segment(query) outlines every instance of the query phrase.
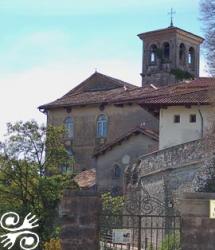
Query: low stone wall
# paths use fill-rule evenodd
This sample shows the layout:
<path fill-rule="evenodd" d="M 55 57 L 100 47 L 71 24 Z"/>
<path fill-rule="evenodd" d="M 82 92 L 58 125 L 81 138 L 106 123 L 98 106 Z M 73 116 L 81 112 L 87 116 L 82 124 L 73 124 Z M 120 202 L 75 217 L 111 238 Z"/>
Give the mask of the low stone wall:
<path fill-rule="evenodd" d="M 181 225 L 181 236 L 182 250 L 215 250 L 215 219 L 209 219 L 209 199 L 215 199 L 215 193 L 189 193 L 185 194 L 181 197 L 179 208 L 181 215 L 182 222 Z"/>
<path fill-rule="evenodd" d="M 138 166 L 139 174 L 144 175 L 155 173 L 159 171 L 162 171 L 179 167 L 184 166 L 187 164 L 205 159 L 210 155 L 206 149 L 207 149 L 206 141 L 200 140 L 197 140 L 190 142 L 183 144 L 182 144 L 161 150 L 155 152 L 150 154 L 145 155 L 139 158 L 140 162 Z"/>
<path fill-rule="evenodd" d="M 66 190 L 60 206 L 60 213 L 62 229 L 61 237 L 62 249 L 65 250 L 99 250 L 99 236 L 98 238 L 99 230 L 99 214 L 101 207 L 101 200 L 96 194 L 92 192 L 82 191 L 76 191 Z"/>
<path fill-rule="evenodd" d="M 137 163 L 128 167 L 125 173 L 125 185 L 128 187 L 134 186 L 141 181 L 141 182 L 150 195 L 160 198 L 162 202 L 166 202 L 167 207 L 171 206 L 169 203 L 177 205 L 177 199 L 178 195 L 184 192 L 194 192 L 199 191 L 211 174 L 209 169 L 214 165 L 211 159 L 214 157 L 211 149 L 211 143 L 207 140 L 198 140 L 164 149 L 150 154 L 144 155 L 138 159 Z"/>

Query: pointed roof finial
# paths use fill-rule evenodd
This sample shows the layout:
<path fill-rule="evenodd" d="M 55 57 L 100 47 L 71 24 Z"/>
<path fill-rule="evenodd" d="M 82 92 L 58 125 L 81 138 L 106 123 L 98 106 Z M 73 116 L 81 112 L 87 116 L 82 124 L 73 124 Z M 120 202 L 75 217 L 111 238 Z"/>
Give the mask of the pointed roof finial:
<path fill-rule="evenodd" d="M 167 14 L 171 16 L 171 20 L 169 28 L 170 27 L 174 27 L 173 22 L 173 15 L 177 13 L 174 11 L 173 12 L 173 8 L 171 8 L 171 11 Z"/>
<path fill-rule="evenodd" d="M 97 73 L 97 68 L 95 68 L 95 73 Z"/>

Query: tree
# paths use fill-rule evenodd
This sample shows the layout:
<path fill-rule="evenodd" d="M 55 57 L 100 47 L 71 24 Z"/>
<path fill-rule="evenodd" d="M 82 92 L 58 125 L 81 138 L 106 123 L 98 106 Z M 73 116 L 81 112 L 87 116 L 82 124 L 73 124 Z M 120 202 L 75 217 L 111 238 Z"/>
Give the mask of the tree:
<path fill-rule="evenodd" d="M 205 49 L 207 62 L 209 69 L 210 73 L 214 76 L 215 76 L 215 0 L 201 0 L 200 3 L 201 15 L 201 19 L 203 23 L 204 27 L 205 35 Z"/>
<path fill-rule="evenodd" d="M 122 214 L 124 203 L 124 197 L 122 196 L 116 196 L 112 197 L 110 192 L 108 192 L 103 194 L 102 195 L 102 210 L 104 214 L 107 214 L 118 215 Z"/>
<path fill-rule="evenodd" d="M 8 131 L 5 142 L 1 142 L 0 167 L 0 214 L 10 211 L 17 212 L 22 218 L 30 212 L 37 215 L 39 219 L 39 227 L 38 231 L 42 243 L 58 235 L 59 229 L 56 219 L 58 211 L 57 210 L 59 201 L 65 188 L 69 186 L 76 188 L 73 178 L 73 174 L 62 174 L 60 170 L 60 166 L 65 166 L 69 167 L 73 165 L 73 160 L 68 154 L 63 144 L 64 129 L 61 127 L 48 127 L 40 126 L 34 121 L 28 122 L 18 122 L 14 124 L 8 123 L 7 127 Z"/>

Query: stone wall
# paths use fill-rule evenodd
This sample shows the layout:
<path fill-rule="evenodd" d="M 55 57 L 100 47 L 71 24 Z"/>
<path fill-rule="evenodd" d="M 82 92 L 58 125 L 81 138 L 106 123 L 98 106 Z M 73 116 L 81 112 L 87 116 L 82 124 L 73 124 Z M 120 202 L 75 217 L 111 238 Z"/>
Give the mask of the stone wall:
<path fill-rule="evenodd" d="M 147 84 L 165 85 L 174 84 L 178 81 L 175 76 L 171 74 L 171 69 L 179 69 L 185 71 L 187 71 L 196 77 L 199 77 L 199 59 L 200 47 L 199 45 L 202 41 L 193 37 L 190 33 L 185 33 L 181 34 L 173 29 L 164 29 L 163 31 L 157 32 L 151 32 L 138 35 L 143 41 L 142 71 L 142 82 L 143 86 Z M 155 62 L 150 62 L 151 45 L 155 45 L 158 49 L 159 52 L 155 59 Z M 170 47 L 169 54 L 169 58 L 165 58 L 161 55 L 164 53 L 164 43 L 168 42 Z M 188 63 L 188 52 L 190 48 L 193 48 L 195 52 L 194 51 L 193 63 L 191 64 Z M 180 59 L 180 46 L 182 43 L 185 47 L 183 59 L 184 60 Z"/>
<path fill-rule="evenodd" d="M 95 193 L 86 191 L 82 192 L 80 191 L 76 191 L 66 190 L 62 201 L 60 207 L 60 213 L 62 229 L 61 236 L 62 250 L 99 250 L 99 214 L 101 207 L 101 201 L 99 197 Z"/>
<path fill-rule="evenodd" d="M 137 162 L 128 168 L 125 173 L 126 179 L 126 185 L 129 186 L 135 185 L 141 181 L 152 197 L 153 196 L 165 197 L 163 199 L 168 203 L 172 203 L 177 205 L 177 199 L 178 195 L 184 192 L 194 192 L 199 190 L 210 176 L 210 167 L 212 163 L 213 155 L 208 146 L 208 140 L 198 140 L 165 149 L 140 157 Z M 157 188 L 151 188 L 154 184 Z"/>
<path fill-rule="evenodd" d="M 74 126 L 74 137 L 70 142 L 74 155 L 76 166 L 79 171 L 86 169 L 95 168 L 95 163 L 93 157 L 92 157 L 96 147 L 103 145 L 96 139 L 96 124 L 98 116 L 102 114 L 106 115 L 108 119 L 108 132 L 106 140 L 106 143 L 109 143 L 121 136 L 142 123 L 145 123 L 146 127 L 158 130 L 158 119 L 138 105 L 134 104 L 118 106 L 112 105 L 111 104 L 105 106 L 103 110 L 100 109 L 99 105 L 91 105 L 80 107 L 73 107 L 69 113 L 68 113 L 66 109 L 64 108 L 55 109 L 48 111 L 48 124 L 51 125 L 62 126 L 66 117 L 70 116 L 73 118 Z"/>
<path fill-rule="evenodd" d="M 108 151 L 104 154 L 99 155 L 96 159 L 96 168 L 97 188 L 98 192 L 107 192 L 107 191 L 115 193 L 116 189 L 120 195 L 123 191 L 123 182 L 124 174 L 123 176 L 124 171 L 128 164 L 130 164 L 142 154 L 150 152 L 152 148 L 158 148 L 158 142 L 150 137 L 143 134 L 136 134 L 131 136 L 126 140 L 121 142 L 120 145 L 115 145 L 112 149 Z M 121 173 L 117 178 L 113 175 L 115 166 L 120 167 Z"/>
<path fill-rule="evenodd" d="M 189 193 L 185 194 L 181 197 L 180 204 L 180 210 L 182 219 L 181 228 L 181 236 L 182 250 L 215 250 L 215 219 L 209 219 L 209 199 L 215 199 L 215 193 Z"/>
<path fill-rule="evenodd" d="M 66 190 L 60 206 L 60 212 L 62 228 L 61 238 L 62 250 L 99 250 L 99 213 L 101 210 L 101 199 L 95 193 Z M 215 193 L 185 193 L 180 196 L 178 206 L 181 217 L 181 250 L 214 250 L 215 242 L 215 219 L 209 219 L 209 200 L 211 199 L 215 200 Z"/>

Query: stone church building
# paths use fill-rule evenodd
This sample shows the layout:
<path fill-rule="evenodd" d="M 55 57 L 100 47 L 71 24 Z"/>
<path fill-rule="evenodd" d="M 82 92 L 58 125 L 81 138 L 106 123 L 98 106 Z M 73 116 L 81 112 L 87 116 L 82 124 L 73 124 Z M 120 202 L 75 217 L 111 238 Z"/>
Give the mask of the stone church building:
<path fill-rule="evenodd" d="M 47 115 L 47 125 L 64 125 L 66 129 L 65 146 L 69 154 L 74 157 L 75 161 L 74 171 L 79 172 L 86 171 L 83 178 L 87 178 L 87 171 L 95 168 L 96 174 L 96 187 L 99 192 L 110 191 L 114 194 L 122 194 L 125 190 L 125 183 L 132 184 L 136 171 L 140 176 L 144 175 L 145 165 L 141 165 L 141 159 L 150 155 L 149 159 L 155 159 L 161 150 L 192 141 L 200 139 L 208 127 L 210 104 L 207 90 L 215 88 L 215 80 L 211 78 L 199 78 L 199 64 L 200 44 L 204 41 L 201 37 L 176 27 L 172 26 L 167 28 L 148 32 L 138 35 L 143 42 L 142 73 L 142 87 L 138 87 L 118 79 L 96 72 L 62 97 L 50 103 L 40 106 L 39 109 Z M 155 170 L 147 160 L 147 177 Z M 155 181 L 149 178 L 149 183 Z M 126 179 L 124 174 L 126 169 Z"/>

